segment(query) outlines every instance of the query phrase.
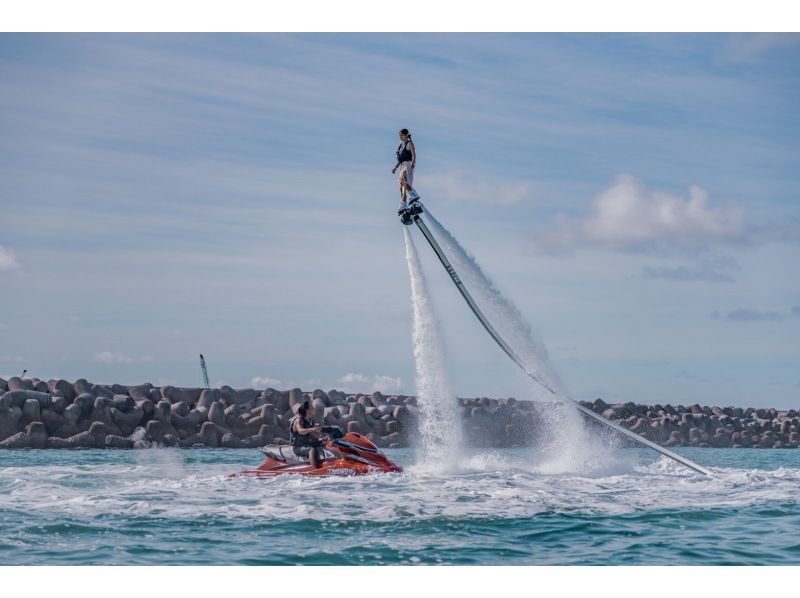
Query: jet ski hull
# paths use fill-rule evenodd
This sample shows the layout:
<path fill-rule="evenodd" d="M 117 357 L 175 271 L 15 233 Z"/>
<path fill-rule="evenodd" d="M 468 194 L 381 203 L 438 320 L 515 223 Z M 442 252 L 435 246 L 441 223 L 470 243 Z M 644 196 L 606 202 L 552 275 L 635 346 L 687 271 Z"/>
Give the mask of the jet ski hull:
<path fill-rule="evenodd" d="M 257 478 L 272 477 L 289 474 L 319 477 L 361 475 L 379 473 L 401 472 L 402 468 L 396 465 L 390 468 L 354 463 L 345 459 L 337 459 L 331 462 L 326 461 L 320 467 L 315 469 L 308 465 L 288 465 L 268 458 L 259 468 L 243 471 L 233 474 L 233 477 L 253 477 Z"/>
<path fill-rule="evenodd" d="M 317 477 L 348 476 L 383 473 L 394 473 L 403 471 L 402 467 L 388 459 L 377 447 L 364 436 L 354 433 L 349 433 L 343 436 L 327 440 L 321 447 L 323 460 L 318 468 L 314 468 L 306 461 L 294 454 L 291 446 L 267 446 L 260 449 L 267 455 L 264 461 L 259 467 L 231 474 L 231 477 L 269 478 L 281 475 L 300 475 Z"/>

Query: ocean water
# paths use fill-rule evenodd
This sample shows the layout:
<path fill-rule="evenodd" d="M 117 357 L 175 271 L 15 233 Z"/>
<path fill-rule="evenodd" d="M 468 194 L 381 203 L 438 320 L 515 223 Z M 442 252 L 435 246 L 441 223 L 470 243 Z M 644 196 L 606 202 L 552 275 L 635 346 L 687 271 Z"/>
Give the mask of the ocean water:
<path fill-rule="evenodd" d="M 257 450 L 152 449 L 129 451 L 20 450 L 0 452 L 0 562 L 9 565 L 52 564 L 199 564 L 274 565 L 485 564 L 547 565 L 682 564 L 701 565 L 800 564 L 800 450 L 686 449 L 680 451 L 716 473 L 708 479 L 643 450 L 616 449 L 607 465 L 596 464 L 586 471 L 558 471 L 558 463 L 537 463 L 535 453 L 523 450 L 466 452 L 454 472 L 414 465 L 415 455 L 411 450 L 388 451 L 391 457 L 408 467 L 402 474 L 316 479 L 285 476 L 271 479 L 229 478 L 226 474 L 260 463 L 261 455 Z"/>

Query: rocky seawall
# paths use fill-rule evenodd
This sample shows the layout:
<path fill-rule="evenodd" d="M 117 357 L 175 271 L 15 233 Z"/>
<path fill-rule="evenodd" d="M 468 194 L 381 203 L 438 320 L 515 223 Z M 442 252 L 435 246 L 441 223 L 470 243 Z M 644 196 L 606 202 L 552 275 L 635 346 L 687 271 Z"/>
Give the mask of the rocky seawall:
<path fill-rule="evenodd" d="M 0 448 L 133 448 L 154 446 L 251 448 L 287 442 L 289 421 L 304 400 L 313 401 L 317 422 L 364 434 L 381 448 L 402 448 L 413 444 L 418 427 L 419 409 L 414 396 L 347 394 L 338 390 L 323 391 L 234 389 L 226 385 L 218 389 L 156 387 L 148 383 L 134 386 L 93 384 L 83 379 L 74 382 L 15 377 L 8 380 L 0 379 Z M 666 446 L 797 448 L 800 423 L 797 412 L 750 408 L 620 404 L 607 404 L 600 399 L 582 404 L 613 421 Z M 514 447 L 535 445 L 546 413 L 553 405 L 506 399 L 458 399 L 467 441 L 475 447 Z"/>
<path fill-rule="evenodd" d="M 344 431 L 356 431 L 367 436 L 380 447 L 408 447 L 420 416 L 414 397 L 371 395 L 349 395 L 337 390 L 304 392 L 297 388 L 283 391 L 275 390 L 234 389 L 226 385 L 218 389 L 156 387 L 148 383 L 134 386 L 93 384 L 83 379 L 74 382 L 15 377 L 8 380 L 0 379 L 0 448 L 131 448 L 155 446 L 253 448 L 274 443 L 288 443 L 289 420 L 306 399 L 314 403 L 318 423 L 340 426 Z"/>
<path fill-rule="evenodd" d="M 644 405 L 632 403 L 607 404 L 601 398 L 591 402 L 582 402 L 582 404 L 612 421 L 655 442 L 667 447 L 684 446 L 728 448 L 800 448 L 800 414 L 797 409 L 781 410 L 770 408 L 751 408 L 690 405 Z"/>

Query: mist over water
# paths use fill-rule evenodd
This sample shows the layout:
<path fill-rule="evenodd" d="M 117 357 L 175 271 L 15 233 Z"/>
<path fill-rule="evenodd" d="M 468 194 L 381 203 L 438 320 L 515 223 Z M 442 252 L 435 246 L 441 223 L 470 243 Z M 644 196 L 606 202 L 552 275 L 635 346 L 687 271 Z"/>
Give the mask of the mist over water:
<path fill-rule="evenodd" d="M 412 307 L 412 340 L 415 365 L 416 396 L 420 410 L 420 443 L 419 452 L 422 464 L 429 466 L 454 467 L 458 461 L 461 444 L 461 427 L 456 397 L 449 380 L 442 337 L 415 247 L 408 228 L 404 227 L 404 237 L 411 289 Z"/>

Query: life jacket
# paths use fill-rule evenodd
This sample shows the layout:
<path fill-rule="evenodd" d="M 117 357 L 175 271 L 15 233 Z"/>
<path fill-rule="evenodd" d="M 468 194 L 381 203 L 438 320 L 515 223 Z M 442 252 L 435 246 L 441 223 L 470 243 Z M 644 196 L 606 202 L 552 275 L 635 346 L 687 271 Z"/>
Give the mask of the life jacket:
<path fill-rule="evenodd" d="M 298 414 L 290 420 L 289 440 L 291 445 L 296 447 L 309 446 L 313 445 L 311 436 L 298 434 L 295 430 L 294 422 L 299 420 L 299 424 L 301 428 L 308 428 L 313 427 L 313 424 Z"/>
<path fill-rule="evenodd" d="M 407 148 L 407 144 L 411 142 L 410 135 L 409 140 L 399 145 L 396 154 L 398 163 L 401 163 L 411 161 L 413 157 L 411 151 Z"/>

